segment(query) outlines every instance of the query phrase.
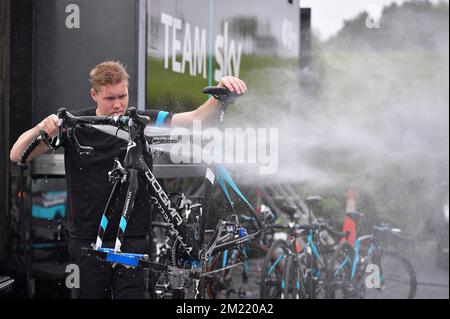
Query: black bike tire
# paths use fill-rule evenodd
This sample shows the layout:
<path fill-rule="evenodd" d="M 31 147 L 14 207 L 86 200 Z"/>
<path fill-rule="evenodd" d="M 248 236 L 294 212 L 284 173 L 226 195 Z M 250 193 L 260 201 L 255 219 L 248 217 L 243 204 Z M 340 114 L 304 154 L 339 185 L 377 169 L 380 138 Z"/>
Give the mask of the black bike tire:
<path fill-rule="evenodd" d="M 340 269 L 341 277 L 343 281 L 340 283 L 345 291 L 349 284 L 349 276 L 351 273 L 352 266 L 354 258 L 354 247 L 347 242 L 342 242 L 336 246 L 335 250 L 329 262 L 329 267 L 327 271 L 327 274 L 325 286 L 325 298 L 330 299 L 336 299 L 336 288 L 337 284 L 335 281 L 336 268 L 342 265 L 342 258 L 344 257 L 349 258 L 349 262 L 344 266 Z M 344 292 L 344 299 L 346 296 Z"/>
<path fill-rule="evenodd" d="M 269 299 L 274 297 L 268 295 L 267 293 L 266 280 L 266 274 L 269 267 L 268 267 L 270 262 L 273 261 L 273 252 L 274 252 L 276 248 L 280 246 L 288 251 L 290 249 L 289 248 L 285 241 L 281 240 L 277 240 L 271 245 L 265 257 L 262 267 L 261 271 L 260 290 L 260 298 L 263 299 Z M 284 273 L 285 269 L 280 269 L 283 268 L 278 265 L 277 265 L 275 269 L 279 277 L 283 280 L 284 278 Z"/>
<path fill-rule="evenodd" d="M 303 286 L 301 274 L 299 268 L 300 266 L 296 256 L 291 255 L 288 258 L 285 275 L 285 284 L 284 295 L 285 299 L 298 299 L 302 298 L 302 291 L 297 291 L 296 284 L 296 280 L 300 280 L 300 287 Z M 291 276 L 291 272 L 293 272 L 293 279 Z"/>
<path fill-rule="evenodd" d="M 207 295 L 210 299 L 217 299 L 217 292 L 213 289 L 214 284 L 212 279 L 210 278 L 205 278 L 205 287 Z M 208 264 L 207 268 L 207 272 L 214 270 L 215 265 L 219 262 L 222 256 L 221 252 L 220 254 L 215 255 L 212 259 Z M 229 270 L 224 270 L 224 272 L 228 271 Z"/>
<path fill-rule="evenodd" d="M 398 261 L 398 265 L 401 265 L 405 271 L 401 271 L 402 274 L 408 274 L 408 279 L 406 279 L 406 284 L 409 284 L 409 291 L 407 294 L 407 299 L 414 299 L 416 295 L 417 289 L 417 277 L 414 269 L 412 265 L 407 258 L 402 255 L 398 253 L 389 251 L 385 251 L 381 257 L 381 261 L 377 261 L 378 265 L 383 264 L 383 259 L 392 258 Z M 383 273 L 385 273 L 385 269 L 382 269 Z"/>

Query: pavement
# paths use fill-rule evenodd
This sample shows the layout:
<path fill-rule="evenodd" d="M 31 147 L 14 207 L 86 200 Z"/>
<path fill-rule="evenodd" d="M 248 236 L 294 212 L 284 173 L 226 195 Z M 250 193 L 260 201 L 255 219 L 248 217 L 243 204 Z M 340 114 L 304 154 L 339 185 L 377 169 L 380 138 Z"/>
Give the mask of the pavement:
<path fill-rule="evenodd" d="M 437 243 L 430 241 L 417 246 L 410 251 L 406 252 L 406 256 L 411 262 L 416 273 L 418 284 L 417 288 L 416 299 L 449 299 L 449 276 L 448 259 L 446 268 L 441 268 L 436 265 L 436 259 Z"/>

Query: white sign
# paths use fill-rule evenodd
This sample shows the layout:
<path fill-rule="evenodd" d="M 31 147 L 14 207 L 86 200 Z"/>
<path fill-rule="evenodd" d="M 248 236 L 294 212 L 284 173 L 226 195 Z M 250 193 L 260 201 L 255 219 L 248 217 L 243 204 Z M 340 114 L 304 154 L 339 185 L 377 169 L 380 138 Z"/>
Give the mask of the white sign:
<path fill-rule="evenodd" d="M 169 69 L 177 73 L 188 74 L 191 76 L 201 76 L 206 79 L 207 77 L 207 54 L 206 29 L 194 25 L 165 13 L 161 13 L 161 22 L 164 26 L 165 33 L 164 58 L 164 68 Z M 230 39 L 228 33 L 228 22 L 224 22 L 223 34 L 216 35 L 214 46 L 214 57 L 218 67 L 214 72 L 214 81 L 219 82 L 222 77 L 230 75 L 239 76 L 242 51 L 242 44 Z"/>

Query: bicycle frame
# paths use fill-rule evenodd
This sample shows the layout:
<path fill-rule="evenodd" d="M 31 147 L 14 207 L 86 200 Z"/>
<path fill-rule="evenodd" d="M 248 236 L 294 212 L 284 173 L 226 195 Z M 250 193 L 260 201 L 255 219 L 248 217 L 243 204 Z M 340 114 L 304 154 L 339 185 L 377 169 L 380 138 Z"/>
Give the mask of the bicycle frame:
<path fill-rule="evenodd" d="M 350 284 L 355 285 L 358 278 L 359 279 L 364 278 L 364 276 L 357 277 L 358 274 L 365 274 L 370 261 L 377 260 L 382 256 L 384 248 L 379 244 L 377 239 L 374 234 L 371 234 L 359 237 L 355 241 L 353 249 L 354 254 L 352 262 L 348 257 L 341 263 L 337 269 L 334 274 L 334 278 L 338 275 L 341 270 L 351 261 L 351 267 Z M 369 241 L 367 252 L 368 253 L 361 257 L 361 243 L 365 242 Z M 384 282 L 383 270 L 379 264 L 380 269 L 379 267 L 380 283 L 382 287 Z"/>
<path fill-rule="evenodd" d="M 192 234 L 188 228 L 178 207 L 174 206 L 170 197 L 159 183 L 149 167 L 152 159 L 151 148 L 144 135 L 145 121 L 133 121 L 133 117 L 139 117 L 134 110 L 129 110 L 135 113 L 128 121 L 129 140 L 123 166 L 116 158 L 114 168 L 109 174 L 110 178 L 114 183 L 113 188 L 103 213 L 96 242 L 93 247 L 82 249 L 85 255 L 109 262 L 132 267 L 139 267 L 188 278 L 199 279 L 205 264 L 209 257 L 222 251 L 242 245 L 257 238 L 262 233 L 262 225 L 254 209 L 236 185 L 230 174 L 222 164 L 212 164 L 207 167 L 203 184 L 205 195 L 200 212 L 198 226 Z M 148 255 L 126 253 L 120 252 L 124 236 L 137 193 L 140 186 L 138 176 L 143 176 L 148 193 L 156 208 L 176 236 L 175 243 L 179 243 L 190 260 L 184 264 L 189 264 L 192 271 L 170 266 L 150 262 Z M 234 212 L 234 205 L 227 187 L 228 185 L 246 205 L 258 226 L 258 230 L 252 234 L 248 234 L 244 228 L 238 228 L 239 222 L 219 221 L 209 242 L 205 244 L 205 228 L 208 209 L 208 200 L 216 181 L 227 199 L 232 212 Z M 112 213 L 111 207 L 123 183 L 128 183 L 125 199 L 114 249 L 102 248 L 103 238 Z M 223 236 L 229 227 L 235 227 L 240 237 L 231 236 L 229 232 Z M 89 125 L 102 125 L 104 121 L 96 122 L 92 116 Z M 222 114 L 226 105 L 222 105 Z"/>
<path fill-rule="evenodd" d="M 200 220 L 200 225 L 199 236 L 192 243 L 188 242 L 188 231 L 182 217 L 152 172 L 149 168 L 146 160 L 142 153 L 146 153 L 148 148 L 142 149 L 136 141 L 139 135 L 133 134 L 133 128 L 130 128 L 130 139 L 123 167 L 117 159 L 115 167 L 109 174 L 115 179 L 113 189 L 105 209 L 99 229 L 99 234 L 95 246 L 95 250 L 99 250 L 102 247 L 103 237 L 111 215 L 111 205 L 119 189 L 119 184 L 127 182 L 129 183 L 115 246 L 114 253 L 120 253 L 124 235 L 137 193 L 139 187 L 138 174 L 143 174 L 149 187 L 151 193 L 149 194 L 159 212 L 170 226 L 176 235 L 176 239 L 180 242 L 185 250 L 191 257 L 196 258 L 195 254 L 192 253 L 194 249 L 193 244 L 204 242 L 204 236 L 207 213 L 208 209 L 207 204 L 207 199 L 202 205 L 202 212 Z M 247 205 L 255 220 L 260 221 L 253 208 L 234 182 L 227 170 L 220 164 L 212 164 L 206 170 L 204 183 L 205 191 L 205 198 L 208 199 L 211 194 L 216 179 L 232 208 L 233 206 L 230 195 L 227 188 L 227 183 Z M 235 240 L 219 244 L 220 240 L 220 234 L 228 224 L 223 222 L 218 224 L 214 233 L 211 243 L 202 250 L 198 246 L 196 251 L 200 253 L 199 259 L 204 260 L 210 255 L 226 249 L 252 240 L 259 235 L 260 229 L 256 234 L 247 235 Z"/>

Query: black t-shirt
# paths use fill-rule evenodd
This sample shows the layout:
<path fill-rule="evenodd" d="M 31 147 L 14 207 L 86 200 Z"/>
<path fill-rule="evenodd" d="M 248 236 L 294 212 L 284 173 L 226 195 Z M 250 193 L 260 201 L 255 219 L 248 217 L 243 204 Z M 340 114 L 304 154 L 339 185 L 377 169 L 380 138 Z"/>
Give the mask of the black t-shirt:
<path fill-rule="evenodd" d="M 67 201 L 69 216 L 69 230 L 73 238 L 80 238 L 93 239 L 97 236 L 99 225 L 113 185 L 109 182 L 107 172 L 113 169 L 115 157 L 123 161 L 126 151 L 127 141 L 100 131 L 94 128 L 83 128 L 77 130 L 75 135 L 81 145 L 93 147 L 94 151 L 92 155 L 80 155 L 71 143 L 66 138 L 64 146 L 67 193 Z M 140 187 L 125 233 L 125 237 L 143 236 L 149 233 L 149 228 L 151 215 L 150 210 L 150 201 L 144 187 Z M 117 231 L 126 190 L 125 186 L 108 225 L 105 235 L 105 239 L 115 238 Z M 149 116 L 156 126 L 169 126 L 173 115 L 167 112 L 150 110 L 152 111 L 139 111 L 138 114 Z M 76 116 L 96 116 L 95 108 L 70 112 Z"/>

